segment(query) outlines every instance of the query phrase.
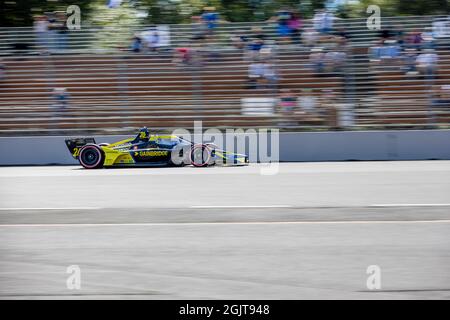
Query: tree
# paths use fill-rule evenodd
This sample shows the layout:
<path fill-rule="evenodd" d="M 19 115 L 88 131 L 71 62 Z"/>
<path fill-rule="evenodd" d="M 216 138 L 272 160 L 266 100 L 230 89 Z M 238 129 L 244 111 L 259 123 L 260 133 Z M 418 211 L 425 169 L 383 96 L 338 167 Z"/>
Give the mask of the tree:
<path fill-rule="evenodd" d="M 444 15 L 449 13 L 449 7 L 448 0 L 413 0 L 409 1 L 401 0 L 361 0 L 356 3 L 345 5 L 341 10 L 341 16 L 358 17 L 366 17 L 366 10 L 369 5 L 377 5 L 380 7 L 382 16 L 418 15 Z"/>
<path fill-rule="evenodd" d="M 68 6 L 74 4 L 73 0 L 46 1 L 40 0 L 16 0 L 14 1 L 0 1 L 0 16 L 1 26 L 19 26 L 17 27 L 30 26 L 33 24 L 33 16 L 46 13 L 46 12 L 65 11 Z M 81 10 L 82 20 L 87 15 L 89 10 L 88 6 L 91 1 L 89 0 L 77 0 L 75 4 L 79 6 Z"/>
<path fill-rule="evenodd" d="M 395 5 L 395 10 L 397 14 L 408 15 L 446 15 L 450 13 L 450 6 L 448 0 L 424 0 L 406 1 L 402 1 L 398 0 L 394 1 Z"/>
<path fill-rule="evenodd" d="M 272 16 L 281 8 L 286 7 L 298 9 L 304 18 L 311 18 L 315 9 L 322 8 L 328 0 L 123 0 L 121 7 L 131 8 L 135 10 L 148 12 L 148 16 L 139 20 L 140 23 L 153 24 L 166 24 L 189 23 L 191 16 L 200 14 L 204 6 L 214 6 L 224 19 L 232 22 L 263 21 Z M 337 14 L 342 17 L 364 17 L 366 9 L 369 5 L 379 5 L 384 16 L 405 15 L 420 15 L 449 14 L 450 9 L 449 0 L 360 0 L 358 1 L 349 1 L 338 9 Z M 74 0 L 56 0 L 52 1 L 38 0 L 16 0 L 14 1 L 0 1 L 0 19 L 2 26 L 31 26 L 33 21 L 33 15 L 58 10 L 64 10 L 69 5 L 74 4 Z M 81 8 L 82 22 L 97 24 L 104 17 L 98 15 L 96 19 L 92 14 L 92 10 L 99 12 L 100 5 L 106 8 L 107 0 L 77 0 L 76 4 Z"/>
<path fill-rule="evenodd" d="M 93 33 L 94 40 L 92 42 L 92 47 L 95 49 L 99 49 L 106 50 L 129 45 L 130 40 L 133 33 L 133 29 L 143 24 L 143 20 L 145 17 L 136 5 L 130 1 L 123 1 L 120 6 L 113 8 L 108 7 L 104 0 L 94 0 L 89 6 L 89 11 L 90 13 L 87 20 L 92 27 L 101 27 Z"/>

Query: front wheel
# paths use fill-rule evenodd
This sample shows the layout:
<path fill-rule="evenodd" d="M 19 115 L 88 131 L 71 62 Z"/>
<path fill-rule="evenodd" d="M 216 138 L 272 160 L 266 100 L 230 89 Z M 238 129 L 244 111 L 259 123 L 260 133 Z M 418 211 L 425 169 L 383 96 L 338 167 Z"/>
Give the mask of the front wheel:
<path fill-rule="evenodd" d="M 78 158 L 80 163 L 84 168 L 89 169 L 95 169 L 102 168 L 104 163 L 105 158 L 104 153 L 99 146 L 95 145 L 85 145 L 80 151 L 79 156 Z"/>
<path fill-rule="evenodd" d="M 212 151 L 208 146 L 200 144 L 192 146 L 190 157 L 191 163 L 191 164 L 196 167 L 205 167 L 211 164 L 212 152 Z"/>

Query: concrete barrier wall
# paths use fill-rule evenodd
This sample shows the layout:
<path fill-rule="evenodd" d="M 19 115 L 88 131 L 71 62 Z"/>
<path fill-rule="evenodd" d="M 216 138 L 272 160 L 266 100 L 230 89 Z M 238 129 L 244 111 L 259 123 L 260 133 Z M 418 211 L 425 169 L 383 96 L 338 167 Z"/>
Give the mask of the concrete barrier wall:
<path fill-rule="evenodd" d="M 64 141 L 67 137 L 54 136 L 56 137 L 38 136 L 36 137 L 8 137 L 0 138 L 0 148 L 1 152 L 0 157 L 0 165 L 38 165 L 59 164 L 63 165 L 70 164 L 79 164 L 71 155 Z M 123 136 L 96 136 L 96 141 L 109 143 L 123 139 Z"/>
<path fill-rule="evenodd" d="M 280 133 L 280 142 L 279 147 L 280 161 L 332 161 L 355 160 L 415 160 L 438 159 L 450 159 L 450 130 L 413 130 L 409 131 L 357 131 L 335 132 L 285 133 Z M 22 165 L 77 164 L 77 161 L 72 158 L 67 149 L 64 142 L 65 137 L 47 137 L 8 137 L 0 138 L 0 165 Z M 97 142 L 113 142 L 129 137 L 127 136 L 95 136 Z"/>
<path fill-rule="evenodd" d="M 407 131 L 357 131 L 335 132 L 300 133 L 289 133 L 281 134 L 280 141 L 280 157 L 281 161 L 329 161 L 352 160 L 415 160 L 438 159 L 450 159 L 450 130 L 409 130 Z"/>

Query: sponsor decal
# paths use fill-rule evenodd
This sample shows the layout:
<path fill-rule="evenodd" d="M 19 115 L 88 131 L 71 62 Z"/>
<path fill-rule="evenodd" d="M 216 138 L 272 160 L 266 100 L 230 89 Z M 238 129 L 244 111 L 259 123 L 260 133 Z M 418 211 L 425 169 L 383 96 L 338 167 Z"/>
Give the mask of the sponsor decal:
<path fill-rule="evenodd" d="M 134 156 L 145 157 L 151 157 L 166 156 L 168 155 L 168 151 L 164 151 L 158 150 L 160 151 L 142 151 L 136 152 L 135 151 Z"/>

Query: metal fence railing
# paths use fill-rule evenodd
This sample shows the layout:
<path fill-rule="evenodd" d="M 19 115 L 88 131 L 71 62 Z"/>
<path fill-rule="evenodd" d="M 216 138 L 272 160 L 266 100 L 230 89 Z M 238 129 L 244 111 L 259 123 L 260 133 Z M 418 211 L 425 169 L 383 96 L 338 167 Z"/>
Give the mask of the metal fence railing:
<path fill-rule="evenodd" d="M 100 27 L 84 25 L 78 30 L 67 31 L 64 36 L 64 53 L 86 53 L 119 51 L 130 47 L 131 38 L 137 33 L 153 30 L 156 26 L 125 26 L 117 25 L 113 27 Z M 57 32 L 47 32 L 41 36 L 34 32 L 33 27 L 22 27 L 18 28 L 6 27 L 0 27 L 0 52 L 4 54 L 15 53 L 20 50 L 31 53 L 39 49 L 43 42 L 50 46 L 57 46 Z M 268 39 L 279 40 L 276 22 L 256 22 L 252 23 L 222 23 L 214 30 L 214 35 L 207 44 L 224 49 L 232 45 L 231 36 L 238 34 L 249 34 L 253 28 L 261 28 Z M 418 30 L 422 31 L 426 30 L 437 33 L 433 23 L 442 20 L 447 20 L 446 16 L 410 16 L 406 17 L 383 17 L 380 28 L 395 31 L 401 31 L 405 33 Z M 368 29 L 366 19 L 336 19 L 334 23 L 334 30 L 344 30 L 352 40 L 352 46 L 367 46 L 378 37 L 380 31 Z M 192 36 L 198 31 L 198 25 L 192 24 L 168 25 L 170 41 L 168 48 L 192 43 Z M 304 20 L 302 27 L 303 31 L 313 28 L 313 20 Z M 56 52 L 59 48 L 53 48 Z M 446 30 L 447 36 L 450 31 Z"/>
<path fill-rule="evenodd" d="M 111 31 L 83 26 L 80 31 L 70 32 L 62 48 L 53 43 L 44 53 L 32 28 L 0 28 L 1 61 L 3 74 L 0 84 L 0 134 L 43 134 L 87 132 L 126 132 L 143 125 L 162 130 L 178 127 L 190 128 L 195 120 L 202 120 L 205 127 L 276 127 L 288 130 L 311 130 L 389 128 L 450 128 L 450 42 L 443 32 L 433 38 L 433 23 L 444 17 L 412 17 L 384 18 L 382 27 L 403 32 L 405 43 L 399 43 L 398 32 L 380 45 L 380 31 L 368 30 L 363 19 L 336 20 L 333 35 L 317 36 L 313 43 L 281 41 L 273 24 L 253 23 L 228 23 L 219 26 L 208 40 L 192 41 L 193 25 L 170 25 L 170 45 L 160 50 L 135 53 L 129 50 L 132 34 L 149 28 L 117 28 Z M 265 34 L 264 46 L 258 50 L 235 46 L 232 40 L 234 34 L 247 34 L 251 39 L 256 26 Z M 408 45 L 407 37 L 413 33 L 429 34 L 432 38 Z M 302 30 L 307 33 L 312 22 L 306 21 Z"/>

